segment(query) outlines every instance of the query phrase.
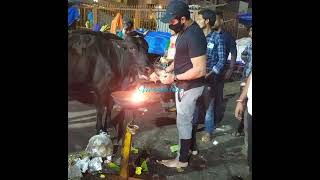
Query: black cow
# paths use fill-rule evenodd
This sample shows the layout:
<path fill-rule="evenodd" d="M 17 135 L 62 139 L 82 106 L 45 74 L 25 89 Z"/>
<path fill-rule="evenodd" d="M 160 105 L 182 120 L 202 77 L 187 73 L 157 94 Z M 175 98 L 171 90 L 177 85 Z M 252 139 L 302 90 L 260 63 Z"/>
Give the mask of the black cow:
<path fill-rule="evenodd" d="M 69 33 L 68 40 L 68 90 L 69 96 L 80 101 L 79 94 L 77 97 L 75 91 L 82 96 L 93 94 L 94 104 L 96 105 L 97 115 L 96 129 L 98 134 L 101 130 L 107 132 L 107 128 L 111 128 L 111 111 L 113 107 L 113 101 L 111 95 L 112 92 L 123 89 L 128 86 L 129 80 L 134 78 L 138 74 L 146 75 L 146 69 L 150 71 L 148 64 L 147 52 L 148 46 L 147 42 L 141 37 L 136 37 L 128 36 L 124 41 L 112 33 L 106 33 L 83 30 L 77 30 Z M 106 107 L 106 115 L 104 127 L 102 123 L 102 118 L 105 111 Z"/>

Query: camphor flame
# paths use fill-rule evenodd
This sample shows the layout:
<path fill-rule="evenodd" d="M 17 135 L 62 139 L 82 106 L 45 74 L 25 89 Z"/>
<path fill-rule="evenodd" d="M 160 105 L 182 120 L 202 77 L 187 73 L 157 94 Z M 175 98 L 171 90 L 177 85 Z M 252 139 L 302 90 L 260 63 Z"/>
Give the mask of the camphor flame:
<path fill-rule="evenodd" d="M 132 94 L 131 101 L 137 103 L 141 102 L 145 100 L 145 96 L 144 96 L 143 92 L 139 91 L 139 89 L 138 89 Z"/>

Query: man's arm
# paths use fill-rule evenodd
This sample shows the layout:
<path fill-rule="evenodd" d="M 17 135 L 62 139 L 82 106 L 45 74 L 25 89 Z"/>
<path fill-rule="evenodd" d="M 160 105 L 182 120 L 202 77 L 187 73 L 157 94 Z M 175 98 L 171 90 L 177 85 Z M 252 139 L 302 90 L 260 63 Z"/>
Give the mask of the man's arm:
<path fill-rule="evenodd" d="M 226 73 L 225 76 L 225 80 L 230 79 L 230 78 L 232 74 L 236 63 L 237 53 L 236 43 L 234 38 L 230 35 L 230 42 L 229 46 L 231 55 L 231 59 L 229 68 Z M 228 54 L 225 55 L 228 56 Z"/>
<path fill-rule="evenodd" d="M 216 75 L 217 73 L 217 75 L 221 73 L 222 69 L 223 68 L 225 63 L 226 57 L 225 45 L 224 40 L 222 36 L 221 35 L 219 39 L 218 37 L 217 50 L 218 48 L 218 61 L 216 65 L 214 66 L 213 66 L 212 70 Z"/>
<path fill-rule="evenodd" d="M 235 39 L 230 35 L 231 36 L 230 39 L 231 42 L 230 49 L 231 56 L 230 69 L 233 69 L 236 63 L 237 53 L 237 49 Z"/>
<path fill-rule="evenodd" d="M 243 112 L 244 112 L 244 108 L 245 104 L 243 104 L 243 103 L 247 97 L 248 87 L 249 89 L 249 83 L 252 77 L 252 75 L 251 73 L 247 80 L 246 84 L 238 100 L 237 99 L 237 104 L 235 110 L 235 117 L 239 120 L 241 120 Z"/>
<path fill-rule="evenodd" d="M 172 62 L 169 66 L 165 68 L 165 71 L 168 73 L 173 71 L 174 69 L 174 62 Z"/>
<path fill-rule="evenodd" d="M 179 80 L 190 80 L 199 78 L 205 76 L 206 72 L 206 63 L 207 57 L 206 55 L 202 55 L 202 56 L 191 58 L 191 61 L 193 65 L 193 68 L 190 69 L 184 73 L 178 75 L 175 77 Z"/>
<path fill-rule="evenodd" d="M 247 96 L 248 89 L 250 80 L 251 80 L 252 74 L 250 74 L 250 75 L 247 79 L 246 84 L 238 100 L 237 101 L 242 103 L 243 102 L 244 102 Z"/>

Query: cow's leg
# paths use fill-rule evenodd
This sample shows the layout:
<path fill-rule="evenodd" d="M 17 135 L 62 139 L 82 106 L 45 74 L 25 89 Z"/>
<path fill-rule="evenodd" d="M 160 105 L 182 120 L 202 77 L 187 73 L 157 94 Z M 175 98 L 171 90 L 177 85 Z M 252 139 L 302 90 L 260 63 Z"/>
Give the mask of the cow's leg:
<path fill-rule="evenodd" d="M 99 130 L 103 130 L 102 121 L 102 119 L 104 111 L 104 106 L 101 100 L 101 98 L 100 94 L 96 93 L 94 93 L 95 100 L 96 110 L 96 128 L 97 134 L 101 131 Z"/>
<path fill-rule="evenodd" d="M 117 127 L 116 125 L 117 129 L 116 129 L 117 131 L 117 141 L 119 142 L 123 137 L 125 131 L 124 130 L 124 120 L 125 114 L 124 110 L 121 110 L 119 113 L 118 117 L 120 117 L 117 120 Z"/>
<path fill-rule="evenodd" d="M 107 96 L 106 99 L 106 106 L 107 104 L 106 113 L 104 126 L 104 130 L 107 132 L 108 129 L 114 127 L 114 126 L 111 119 L 111 115 L 113 108 L 114 103 L 111 97 L 112 96 Z"/>

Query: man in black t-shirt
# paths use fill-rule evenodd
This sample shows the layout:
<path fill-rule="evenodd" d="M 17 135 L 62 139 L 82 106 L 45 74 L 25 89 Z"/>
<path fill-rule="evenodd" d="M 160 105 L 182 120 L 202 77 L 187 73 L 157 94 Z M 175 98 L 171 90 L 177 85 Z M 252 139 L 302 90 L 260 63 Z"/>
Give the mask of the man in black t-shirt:
<path fill-rule="evenodd" d="M 195 146 L 196 142 L 195 137 L 196 128 L 195 130 L 192 125 L 193 114 L 196 106 L 196 102 L 201 95 L 204 89 L 204 78 L 206 74 L 206 63 L 207 59 L 206 52 L 207 44 L 206 39 L 202 30 L 198 25 L 190 19 L 190 14 L 188 6 L 184 3 L 180 1 L 172 1 L 168 6 L 165 14 L 162 18 L 161 21 L 165 23 L 170 23 L 169 28 L 177 33 L 178 35 L 176 42 L 176 52 L 174 62 L 168 67 L 165 70 L 160 77 L 160 81 L 164 84 L 170 84 L 175 83 L 177 88 L 175 95 L 176 97 L 177 119 L 177 125 L 179 137 L 180 150 L 176 159 L 168 160 L 162 160 L 161 163 L 168 167 L 187 167 L 188 165 L 189 151 L 191 150 L 193 154 L 197 153 Z M 159 78 L 157 75 L 153 74 L 151 80 L 155 81 Z"/>

